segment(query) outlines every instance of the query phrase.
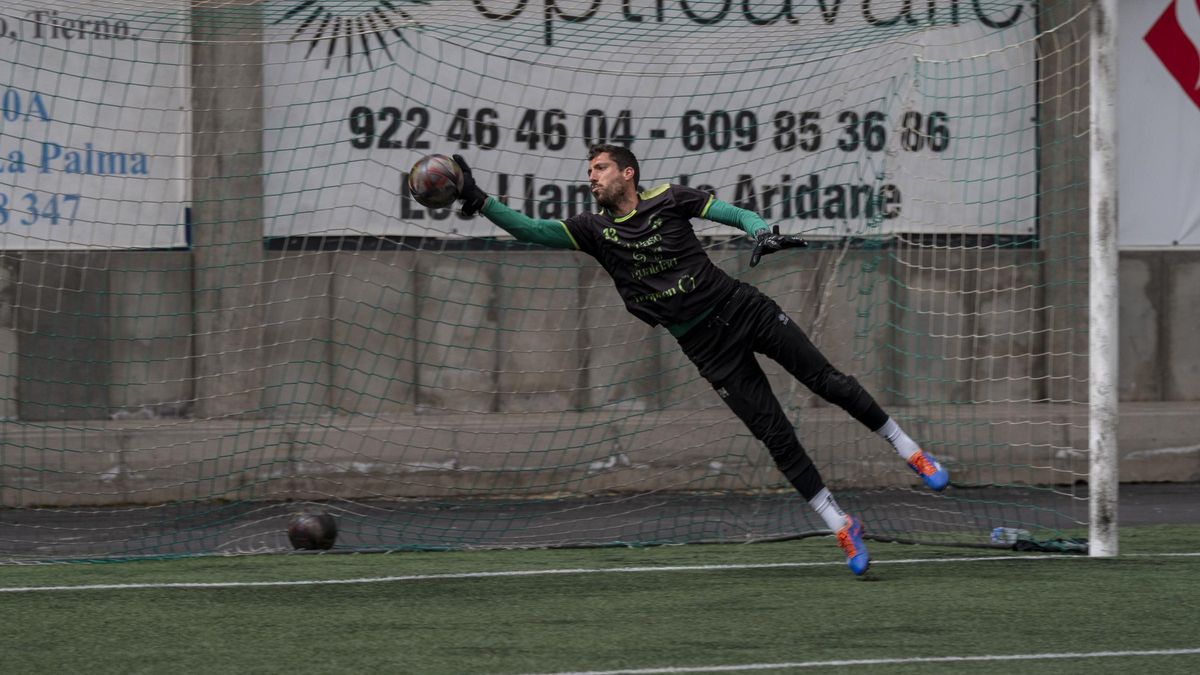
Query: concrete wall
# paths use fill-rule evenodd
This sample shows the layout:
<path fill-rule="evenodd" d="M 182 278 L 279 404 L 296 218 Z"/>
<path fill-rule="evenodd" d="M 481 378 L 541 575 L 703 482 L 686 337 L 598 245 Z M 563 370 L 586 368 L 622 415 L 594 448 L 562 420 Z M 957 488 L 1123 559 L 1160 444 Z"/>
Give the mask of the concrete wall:
<path fill-rule="evenodd" d="M 628 317 L 602 271 L 581 254 L 525 251 L 412 252 L 265 252 L 262 263 L 257 379 L 250 408 L 235 416 L 198 415 L 194 401 L 197 355 L 187 251 L 7 254 L 2 298 L 11 299 L 17 367 L 0 378 L 14 391 L 16 420 L 0 422 L 0 502 L 9 506 L 136 503 L 183 498 L 328 498 L 334 496 L 424 496 L 500 490 L 546 495 L 567 490 L 742 489 L 779 480 L 766 457 L 665 334 Z M 912 432 L 954 464 L 963 483 L 1070 483 L 1086 477 L 1086 406 L 1050 401 L 1054 365 L 1076 356 L 1052 354 L 1046 335 L 1054 308 L 1031 311 L 1045 292 L 1043 251 L 1017 250 L 991 254 L 986 264 L 962 252 L 928 258 L 919 250 L 814 250 L 781 254 L 748 275 L 804 326 L 832 360 L 857 375 Z M 1192 422 L 1200 406 L 1195 335 L 1200 253 L 1140 253 L 1123 255 L 1121 472 L 1123 480 L 1200 480 L 1200 451 Z M 845 487 L 907 485 L 912 479 L 878 439 L 768 363 L 768 375 L 830 483 Z M 713 256 L 730 268 L 743 264 L 745 249 L 717 249 Z"/>
<path fill-rule="evenodd" d="M 301 418 L 310 413 L 381 414 L 413 411 L 547 412 L 617 405 L 642 409 L 687 403 L 704 390 L 668 334 L 641 324 L 626 313 L 604 272 L 582 254 L 550 251 L 384 252 L 263 252 L 260 302 L 252 311 L 261 338 L 254 351 L 261 385 L 247 392 L 246 416 Z M 834 362 L 855 373 L 886 403 L 973 403 L 1050 400 L 1051 364 L 1069 357 L 1052 353 L 1046 333 L 1058 308 L 1046 305 L 1045 254 L 1037 250 L 994 251 L 983 265 L 974 253 L 902 250 L 789 252 L 743 277 L 758 285 L 794 316 Z M 187 251 L 7 253 L 0 283 L 0 309 L 11 315 L 9 366 L 3 376 L 13 416 L 26 421 L 102 419 L 143 406 L 173 406 L 201 418 L 185 406 L 194 399 L 195 360 L 206 356 L 196 348 L 193 280 Z M 1200 252 L 1129 252 L 1121 254 L 1121 401 L 1200 402 L 1200 314 Z M 743 248 L 715 252 L 725 265 L 736 266 L 747 254 Z M 769 368 L 777 389 L 788 391 L 791 379 Z"/>
<path fill-rule="evenodd" d="M 1200 401 L 1200 310 L 1200 252 L 1128 252 L 1121 255 L 1120 266 L 1120 364 L 1120 396 L 1122 401 Z"/>

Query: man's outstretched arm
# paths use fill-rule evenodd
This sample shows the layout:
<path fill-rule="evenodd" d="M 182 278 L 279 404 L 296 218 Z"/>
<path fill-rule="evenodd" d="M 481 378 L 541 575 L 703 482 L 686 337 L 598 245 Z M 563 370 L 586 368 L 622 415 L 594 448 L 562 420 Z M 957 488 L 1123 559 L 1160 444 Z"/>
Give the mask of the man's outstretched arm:
<path fill-rule="evenodd" d="M 569 232 L 564 222 L 560 220 L 534 219 L 505 205 L 489 195 L 480 211 L 488 220 L 511 234 L 519 240 L 543 245 L 552 248 L 578 250 L 579 247 Z"/>
<path fill-rule="evenodd" d="M 700 217 L 723 224 L 738 227 L 753 237 L 760 231 L 769 230 L 769 224 L 755 212 L 735 206 L 713 197 L 709 201 Z"/>
<path fill-rule="evenodd" d="M 453 159 L 459 166 L 464 176 L 463 187 L 459 198 L 463 201 L 462 211 L 464 215 L 470 216 L 480 212 L 490 221 L 522 241 L 540 244 L 548 247 L 575 250 L 580 249 L 562 220 L 534 219 L 505 205 L 494 198 L 487 195 L 475 182 L 471 170 L 464 159 L 459 155 L 454 155 Z"/>
<path fill-rule="evenodd" d="M 756 213 L 729 204 L 713 197 L 709 202 L 700 216 L 723 224 L 739 227 L 755 238 L 756 242 L 751 256 L 750 267 L 756 266 L 763 255 L 788 248 L 808 247 L 807 241 L 797 235 L 781 235 L 777 226 L 772 227 Z"/>

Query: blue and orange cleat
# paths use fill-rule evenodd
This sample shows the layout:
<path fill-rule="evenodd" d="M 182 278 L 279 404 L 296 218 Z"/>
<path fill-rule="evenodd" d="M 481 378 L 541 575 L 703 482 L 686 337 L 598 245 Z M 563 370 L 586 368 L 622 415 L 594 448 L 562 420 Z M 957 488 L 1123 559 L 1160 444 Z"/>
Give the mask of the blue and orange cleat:
<path fill-rule="evenodd" d="M 836 533 L 838 544 L 846 553 L 848 566 L 855 575 L 863 575 L 869 567 L 869 555 L 863 540 L 864 529 L 860 520 L 852 516 L 847 516 L 846 525 Z"/>
<path fill-rule="evenodd" d="M 949 474 L 931 454 L 919 449 L 908 461 L 909 467 L 916 473 L 921 476 L 926 486 L 935 491 L 942 491 L 949 484 Z"/>

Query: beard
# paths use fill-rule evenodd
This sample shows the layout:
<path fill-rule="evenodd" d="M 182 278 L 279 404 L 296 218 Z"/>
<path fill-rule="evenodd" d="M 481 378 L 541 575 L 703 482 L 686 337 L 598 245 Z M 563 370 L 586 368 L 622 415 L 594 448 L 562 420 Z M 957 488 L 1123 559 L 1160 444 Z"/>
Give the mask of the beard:
<path fill-rule="evenodd" d="M 603 186 L 598 186 L 594 193 L 597 205 L 601 208 L 613 213 L 619 206 L 617 199 L 620 193 L 616 188 L 606 188 Z"/>

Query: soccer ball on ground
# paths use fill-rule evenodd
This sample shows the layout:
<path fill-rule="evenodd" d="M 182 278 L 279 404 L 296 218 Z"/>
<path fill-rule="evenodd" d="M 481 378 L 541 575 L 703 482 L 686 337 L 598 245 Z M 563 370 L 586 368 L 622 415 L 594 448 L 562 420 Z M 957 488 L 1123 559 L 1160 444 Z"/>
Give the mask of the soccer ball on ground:
<path fill-rule="evenodd" d="M 443 208 L 449 206 L 459 197 L 463 184 L 463 174 L 458 164 L 451 158 L 445 155 L 434 154 L 423 157 L 414 164 L 408 174 L 408 185 L 410 193 L 417 202 L 428 208 Z"/>
<path fill-rule="evenodd" d="M 328 512 L 302 512 L 293 516 L 288 525 L 288 538 L 294 548 L 300 550 L 327 550 L 333 547 L 337 537 L 337 527 L 336 520 Z"/>

